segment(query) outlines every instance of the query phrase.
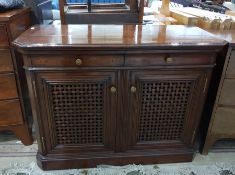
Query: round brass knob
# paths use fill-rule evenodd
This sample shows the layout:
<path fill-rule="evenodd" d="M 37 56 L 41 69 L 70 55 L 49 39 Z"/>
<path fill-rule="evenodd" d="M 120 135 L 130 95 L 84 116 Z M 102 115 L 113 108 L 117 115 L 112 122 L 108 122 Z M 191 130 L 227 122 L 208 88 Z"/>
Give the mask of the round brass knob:
<path fill-rule="evenodd" d="M 75 64 L 79 66 L 82 65 L 82 60 L 78 58 L 79 59 L 76 59 L 75 63 L 77 63 Z"/>
<path fill-rule="evenodd" d="M 112 86 L 110 89 L 111 93 L 116 93 L 117 89 L 115 86 Z"/>
<path fill-rule="evenodd" d="M 168 57 L 165 59 L 166 63 L 172 63 L 173 62 L 173 58 L 169 57 Z"/>
<path fill-rule="evenodd" d="M 135 86 L 131 86 L 131 92 L 134 93 L 138 90 L 137 89 Z"/>

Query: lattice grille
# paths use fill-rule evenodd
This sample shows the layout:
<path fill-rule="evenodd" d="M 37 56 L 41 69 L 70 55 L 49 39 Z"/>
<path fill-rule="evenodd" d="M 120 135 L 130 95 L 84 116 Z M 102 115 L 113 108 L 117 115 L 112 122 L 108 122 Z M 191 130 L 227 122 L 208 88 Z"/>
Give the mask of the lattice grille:
<path fill-rule="evenodd" d="M 140 124 L 139 141 L 146 141 L 169 140 L 176 140 L 180 138 L 182 133 L 186 112 L 187 104 L 189 98 L 190 90 L 193 82 L 185 82 L 173 81 L 169 82 L 165 81 L 166 82 L 143 82 L 141 86 L 142 90 L 142 103 L 140 119 Z"/>
<path fill-rule="evenodd" d="M 51 85 L 54 114 L 54 119 L 55 123 L 57 140 L 58 144 L 102 144 L 103 140 L 103 83 L 77 83 L 75 84 L 55 84 Z"/>

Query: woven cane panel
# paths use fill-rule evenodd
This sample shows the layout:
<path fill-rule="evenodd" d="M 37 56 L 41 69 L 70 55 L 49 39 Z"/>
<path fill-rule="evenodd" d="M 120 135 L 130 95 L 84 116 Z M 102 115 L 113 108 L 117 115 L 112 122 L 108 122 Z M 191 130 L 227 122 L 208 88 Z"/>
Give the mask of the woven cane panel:
<path fill-rule="evenodd" d="M 52 93 L 54 120 L 56 129 L 57 143 L 60 144 L 102 144 L 103 142 L 103 83 L 77 83 L 75 84 L 61 84 L 51 85 Z"/>
<path fill-rule="evenodd" d="M 142 83 L 142 104 L 140 118 L 140 124 L 139 141 L 147 141 L 170 140 L 178 140 L 181 136 L 183 129 L 184 122 L 186 114 L 187 103 L 189 98 L 192 82 L 165 82 L 147 82 Z"/>

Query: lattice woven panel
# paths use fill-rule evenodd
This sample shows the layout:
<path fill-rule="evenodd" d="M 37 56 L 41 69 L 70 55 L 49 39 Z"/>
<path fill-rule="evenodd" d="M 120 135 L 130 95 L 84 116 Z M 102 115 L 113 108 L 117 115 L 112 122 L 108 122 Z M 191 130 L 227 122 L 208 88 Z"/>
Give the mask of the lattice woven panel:
<path fill-rule="evenodd" d="M 183 129 L 184 122 L 186 114 L 186 110 L 191 88 L 193 82 L 183 81 L 185 82 L 173 81 L 166 81 L 164 82 L 143 82 L 141 86 L 142 86 L 142 98 L 141 107 L 140 122 L 139 141 L 147 141 L 170 140 L 178 140 L 181 136 Z"/>
<path fill-rule="evenodd" d="M 59 84 L 51 85 L 53 105 L 54 121 L 55 123 L 57 140 L 58 144 L 103 144 L 103 83 L 77 83 L 75 84 Z"/>

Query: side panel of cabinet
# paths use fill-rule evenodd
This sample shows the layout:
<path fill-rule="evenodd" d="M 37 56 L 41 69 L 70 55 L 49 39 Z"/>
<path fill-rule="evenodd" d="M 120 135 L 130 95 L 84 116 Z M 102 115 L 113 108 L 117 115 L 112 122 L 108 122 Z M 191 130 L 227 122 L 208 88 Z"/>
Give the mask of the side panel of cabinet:
<path fill-rule="evenodd" d="M 130 129 L 125 131 L 129 135 L 124 135 L 124 140 L 127 140 L 126 149 L 150 149 L 163 148 L 192 147 L 194 140 L 198 123 L 200 120 L 201 112 L 203 104 L 203 99 L 206 93 L 206 88 L 209 76 L 209 72 L 197 69 L 188 71 L 186 70 L 165 70 L 161 71 L 153 70 L 135 70 L 127 72 L 127 76 L 129 80 L 126 84 L 127 93 L 129 101 L 128 104 L 129 113 L 125 116 L 123 125 Z"/>
<path fill-rule="evenodd" d="M 94 71 L 91 70 L 87 71 L 57 72 L 36 72 L 36 85 L 40 109 L 40 121 L 41 119 L 44 141 L 45 153 L 52 153 L 57 154 L 61 153 L 65 154 L 74 153 L 72 154 L 96 151 L 114 150 L 113 149 L 115 142 L 116 120 L 116 109 L 117 93 L 109 91 L 111 87 L 117 84 L 116 71 Z"/>

